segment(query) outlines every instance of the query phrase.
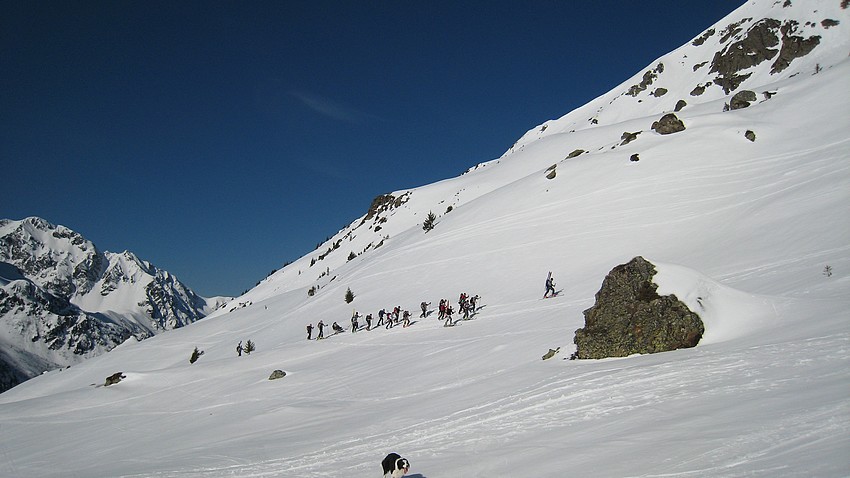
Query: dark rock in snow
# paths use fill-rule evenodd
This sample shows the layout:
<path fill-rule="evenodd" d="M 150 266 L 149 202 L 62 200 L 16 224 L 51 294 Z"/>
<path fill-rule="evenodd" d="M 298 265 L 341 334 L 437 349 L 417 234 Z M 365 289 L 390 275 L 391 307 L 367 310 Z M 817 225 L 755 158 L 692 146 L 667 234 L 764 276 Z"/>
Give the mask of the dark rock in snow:
<path fill-rule="evenodd" d="M 756 136 L 754 132 L 751 130 L 747 130 L 745 133 L 745 138 L 746 138 L 752 142 L 753 142 L 756 140 Z"/>
<path fill-rule="evenodd" d="M 780 28 L 782 35 L 782 45 L 778 57 L 771 66 L 771 74 L 779 73 L 789 66 L 794 59 L 802 57 L 811 52 L 820 42 L 820 36 L 812 36 L 808 38 L 804 38 L 793 34 L 796 30 L 797 22 L 793 21 L 788 21 Z"/>
<path fill-rule="evenodd" d="M 780 44 L 777 32 L 781 24 L 777 19 L 763 19 L 752 26 L 741 40 L 734 42 L 715 54 L 711 64 L 710 72 L 720 75 L 714 82 L 722 87 L 726 93 L 733 91 L 745 79 L 744 75 L 736 75 L 740 71 L 752 67 L 775 57 L 779 51 L 775 48 Z"/>
<path fill-rule="evenodd" d="M 551 358 L 555 355 L 560 351 L 560 347 L 555 348 L 557 349 L 549 349 L 547 353 L 542 356 L 542 360 L 546 360 Z"/>
<path fill-rule="evenodd" d="M 722 87 L 727 94 L 736 89 L 750 74 L 741 75 L 737 72 L 748 69 L 768 60 L 774 60 L 769 73 L 776 74 L 787 68 L 794 59 L 807 55 L 820 43 L 820 36 L 805 38 L 795 35 L 798 23 L 790 19 L 783 23 L 775 19 L 767 18 L 759 21 L 750 27 L 740 40 L 730 43 L 723 50 L 716 52 L 712 60 L 710 72 L 717 73 L 718 77 L 714 79 L 714 83 Z M 729 38 L 740 33 L 740 24 L 733 24 L 735 31 L 724 38 Z"/>
<path fill-rule="evenodd" d="M 624 132 L 621 136 L 621 140 L 622 140 L 620 144 L 622 146 L 626 145 L 635 140 L 636 140 L 641 131 L 640 131 L 632 133 L 630 132 Z"/>
<path fill-rule="evenodd" d="M 286 372 L 283 371 L 278 369 L 272 372 L 268 380 L 274 380 L 282 378 L 286 376 Z"/>
<path fill-rule="evenodd" d="M 756 93 L 752 91 L 748 90 L 742 90 L 735 94 L 732 98 L 729 105 L 731 110 L 734 110 L 748 107 L 752 102 L 756 101 L 757 97 Z"/>
<path fill-rule="evenodd" d="M 662 135 L 671 134 L 685 130 L 685 124 L 673 113 L 666 114 L 660 119 L 652 124 L 651 129 Z"/>
<path fill-rule="evenodd" d="M 104 386 L 108 386 L 119 383 L 122 379 L 123 379 L 127 377 L 121 372 L 117 372 L 113 374 L 106 378 Z"/>
<path fill-rule="evenodd" d="M 698 344 L 704 332 L 703 320 L 673 295 L 660 296 L 652 279 L 656 272 L 655 266 L 639 256 L 625 264 L 620 265 L 611 270 L 604 280 L 601 289 L 597 292 L 595 304 L 584 312 L 585 326 L 575 332 L 574 342 L 577 346 L 576 357 L 582 359 L 594 359 L 660 352 L 692 347 Z"/>
<path fill-rule="evenodd" d="M 680 99 L 676 104 L 674 110 L 674 112 L 678 112 L 682 110 L 686 105 L 687 107 L 687 102 L 684 100 Z"/>
<path fill-rule="evenodd" d="M 691 96 L 699 96 L 703 94 L 705 92 L 706 86 L 702 85 L 697 85 L 690 93 Z"/>

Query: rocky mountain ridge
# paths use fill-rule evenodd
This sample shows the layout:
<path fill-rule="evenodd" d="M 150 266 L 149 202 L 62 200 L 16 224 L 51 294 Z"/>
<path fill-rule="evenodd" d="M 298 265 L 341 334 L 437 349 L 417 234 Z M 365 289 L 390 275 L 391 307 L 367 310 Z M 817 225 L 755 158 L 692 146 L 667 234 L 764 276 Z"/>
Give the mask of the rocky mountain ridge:
<path fill-rule="evenodd" d="M 64 226 L 56 226 L 41 218 L 31 217 L 20 221 L 0 220 L 0 338 L 4 351 L 0 358 L 0 392 L 47 369 L 65 367 L 109 350 L 132 337 L 141 340 L 161 332 L 182 327 L 203 318 L 224 302 L 223 298 L 208 299 L 199 296 L 167 271 L 161 270 L 130 252 L 114 253 L 100 250 L 80 234 Z"/>

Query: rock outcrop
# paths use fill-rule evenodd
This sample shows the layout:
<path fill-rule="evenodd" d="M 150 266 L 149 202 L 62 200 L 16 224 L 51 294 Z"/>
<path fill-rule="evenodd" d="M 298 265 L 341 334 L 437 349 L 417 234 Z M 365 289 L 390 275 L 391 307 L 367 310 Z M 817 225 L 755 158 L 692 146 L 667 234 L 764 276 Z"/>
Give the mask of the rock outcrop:
<path fill-rule="evenodd" d="M 663 116 L 657 121 L 653 122 L 650 128 L 659 134 L 666 135 L 682 131 L 686 129 L 684 123 L 673 113 L 668 113 Z"/>
<path fill-rule="evenodd" d="M 617 266 L 607 275 L 592 307 L 584 311 L 585 326 L 575 332 L 574 343 L 578 347 L 574 356 L 580 359 L 595 359 L 661 352 L 696 346 L 704 333 L 704 325 L 701 319 L 673 295 L 661 296 L 656 292 L 658 286 L 651 281 L 656 272 L 655 266 L 639 256 L 627 263 Z"/>
<path fill-rule="evenodd" d="M 733 110 L 749 107 L 752 102 L 756 101 L 757 97 L 756 93 L 752 91 L 748 90 L 741 90 L 732 97 L 729 104 L 730 109 Z"/>

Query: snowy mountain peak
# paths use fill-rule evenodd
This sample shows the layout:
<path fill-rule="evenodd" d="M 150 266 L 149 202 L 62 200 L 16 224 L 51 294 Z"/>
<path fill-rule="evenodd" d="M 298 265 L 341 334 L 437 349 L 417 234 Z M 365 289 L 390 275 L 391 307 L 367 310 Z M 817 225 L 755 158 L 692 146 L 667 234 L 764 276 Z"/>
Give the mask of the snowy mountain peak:
<path fill-rule="evenodd" d="M 10 353 L 5 357 L 3 389 L 44 370 L 45 364 L 52 368 L 69 365 L 111 349 L 131 336 L 142 339 L 163 331 L 184 326 L 202 318 L 223 302 L 223 298 L 207 299 L 200 297 L 166 271 L 162 271 L 127 250 L 119 254 L 99 251 L 94 244 L 75 231 L 63 226 L 56 226 L 41 218 L 31 217 L 20 221 L 0 220 L 0 270 L 3 274 L 0 294 L 0 342 L 16 353 Z M 21 353 L 31 358 L 24 361 Z M 33 362 L 33 355 L 41 358 Z"/>

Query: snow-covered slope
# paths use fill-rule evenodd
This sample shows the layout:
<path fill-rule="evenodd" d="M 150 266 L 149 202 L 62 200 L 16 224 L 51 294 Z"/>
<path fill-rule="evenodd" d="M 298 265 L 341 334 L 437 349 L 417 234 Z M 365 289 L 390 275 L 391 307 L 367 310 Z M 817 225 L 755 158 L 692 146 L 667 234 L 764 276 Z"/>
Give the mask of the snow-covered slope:
<path fill-rule="evenodd" d="M 4 351 L 0 361 L 0 390 L 5 390 L 26 379 L 50 369 L 68 366 L 111 349 L 131 337 L 140 340 L 162 331 L 185 326 L 205 316 L 226 300 L 222 298 L 203 299 L 179 282 L 175 277 L 126 251 L 120 254 L 99 251 L 94 244 L 79 234 L 63 226 L 55 226 L 40 218 L 32 217 L 20 221 L 0 220 L 0 338 Z"/>
<path fill-rule="evenodd" d="M 621 87 L 589 104 L 599 121 L 590 124 L 587 106 L 533 129 L 501 158 L 480 164 L 459 177 L 378 198 L 369 210 L 313 252 L 278 271 L 231 305 L 192 325 L 137 343 L 128 343 L 77 366 L 40 376 L 0 395 L 0 472 L 13 476 L 278 476 L 283 477 L 378 476 L 381 457 L 394 450 L 410 459 L 413 477 L 624 476 L 850 476 L 850 315 L 850 115 L 848 13 L 837 0 L 750 3 L 712 27 L 703 48 L 684 46 L 647 67 L 664 63 L 665 98 L 689 94 L 701 69 L 671 67 L 685 50 L 693 63 L 709 62 L 726 44 L 717 36 L 743 17 L 742 32 L 764 18 L 796 19 L 803 39 L 819 33 L 816 67 L 797 57 L 780 73 L 769 74 L 774 60 L 760 63 L 734 92 L 711 88 L 676 113 L 687 129 L 664 136 L 649 129 L 670 107 L 647 106 L 650 98 L 623 96 Z M 638 254 L 657 264 L 659 293 L 673 293 L 699 312 L 707 328 L 702 342 L 693 349 L 619 359 L 568 361 L 574 334 L 608 270 Z M 415 313 L 413 326 L 338 334 L 321 341 L 305 341 L 307 323 L 347 324 L 353 309 L 365 315 L 398 305 Z M 461 292 L 481 295 L 481 309 L 469 320 L 447 329 L 435 317 L 417 318 L 420 301 L 456 300 Z M 732 96 L 743 88 L 760 95 L 748 108 L 724 111 Z M 559 297 L 541 300 L 546 272 L 554 271 Z M 237 358 L 234 346 L 250 339 L 258 345 L 255 352 Z M 112 387 L 96 386 L 117 371 L 127 378 Z M 430 211 L 439 217 L 428 233 L 421 226 Z M 195 364 L 188 363 L 194 346 L 205 352 Z M 275 368 L 288 372 L 284 379 L 266 380 Z M 561 346 L 554 359 L 541 361 L 542 354 Z M 621 133 L 641 131 L 625 145 Z M 343 300 L 348 289 L 356 296 L 350 304 Z"/>

